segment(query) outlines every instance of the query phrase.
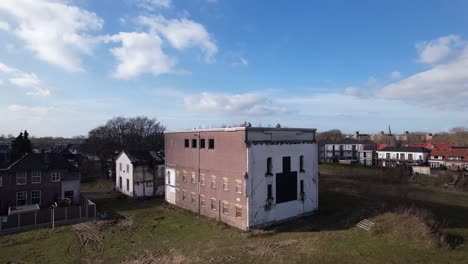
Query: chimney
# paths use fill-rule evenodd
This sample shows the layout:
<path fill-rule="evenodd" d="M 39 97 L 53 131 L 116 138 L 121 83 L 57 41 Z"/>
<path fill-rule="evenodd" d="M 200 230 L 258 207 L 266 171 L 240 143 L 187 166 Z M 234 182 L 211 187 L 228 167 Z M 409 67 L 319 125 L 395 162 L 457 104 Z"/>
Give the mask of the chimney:
<path fill-rule="evenodd" d="M 359 131 L 356 131 L 355 134 L 356 137 L 360 136 L 359 135 Z"/>

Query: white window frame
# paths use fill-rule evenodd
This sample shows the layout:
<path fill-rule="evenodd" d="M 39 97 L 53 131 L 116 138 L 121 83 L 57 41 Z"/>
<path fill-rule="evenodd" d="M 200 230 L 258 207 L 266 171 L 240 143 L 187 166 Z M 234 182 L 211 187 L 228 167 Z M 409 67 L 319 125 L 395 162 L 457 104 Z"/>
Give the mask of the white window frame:
<path fill-rule="evenodd" d="M 61 174 L 58 172 L 54 172 L 52 173 L 51 174 L 51 182 L 60 182 L 61 180 Z M 57 178 L 58 176 L 58 180 Z"/>
<path fill-rule="evenodd" d="M 229 190 L 228 182 L 228 178 L 223 178 L 223 191 L 228 192 Z"/>
<path fill-rule="evenodd" d="M 20 192 L 16 192 L 16 205 L 19 206 L 20 206 L 18 202 L 20 199 L 19 199 L 18 198 L 19 194 L 24 194 L 24 199 L 22 199 L 20 200 L 24 200 L 26 201 L 25 204 L 27 204 L 27 193 L 26 191 L 18 191 Z"/>
<path fill-rule="evenodd" d="M 240 180 L 236 180 L 235 191 L 236 193 L 241 194 L 242 192 L 242 181 Z"/>
<path fill-rule="evenodd" d="M 39 193 L 39 197 L 35 197 L 38 198 L 39 200 L 39 202 L 38 203 L 34 203 L 35 204 L 41 205 L 42 199 L 41 200 L 42 192 L 39 190 L 32 190 L 31 193 L 31 204 L 33 204 L 33 200 L 34 199 L 35 199 L 33 195 L 34 192 Z"/>
<path fill-rule="evenodd" d="M 229 203 L 226 201 L 222 201 L 222 210 L 223 214 L 228 215 L 229 215 Z"/>
<path fill-rule="evenodd" d="M 194 184 L 196 183 L 195 178 L 195 174 L 196 173 L 192 172 L 191 177 L 191 183 Z"/>
<path fill-rule="evenodd" d="M 200 182 L 201 186 L 205 186 L 205 175 L 204 174 L 200 174 Z"/>
<path fill-rule="evenodd" d="M 26 171 L 19 171 L 17 172 L 16 173 L 16 185 L 26 185 L 27 183 L 27 175 Z M 20 183 L 19 178 L 20 180 L 20 175 L 22 180 L 23 179 L 24 179 L 24 183 Z"/>
<path fill-rule="evenodd" d="M 216 176 L 211 176 L 211 183 L 210 184 L 212 189 L 216 189 Z"/>
<path fill-rule="evenodd" d="M 40 184 L 42 179 L 41 175 L 41 171 L 40 170 L 38 171 L 32 171 L 31 174 L 31 184 Z M 35 178 L 39 178 L 39 181 L 36 181 L 34 180 Z"/>

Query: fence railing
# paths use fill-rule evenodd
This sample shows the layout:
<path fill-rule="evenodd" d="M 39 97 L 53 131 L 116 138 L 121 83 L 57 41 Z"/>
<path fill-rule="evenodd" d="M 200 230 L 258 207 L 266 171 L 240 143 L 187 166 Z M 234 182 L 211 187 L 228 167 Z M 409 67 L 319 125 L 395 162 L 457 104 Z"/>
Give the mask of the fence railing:
<path fill-rule="evenodd" d="M 79 206 L 60 207 L 37 210 L 38 211 L 21 213 L 5 216 L 0 216 L 0 234 L 17 232 L 43 227 L 47 227 L 49 226 L 53 228 L 54 226 L 70 224 L 97 218 L 96 204 L 90 200 L 85 199 Z"/>

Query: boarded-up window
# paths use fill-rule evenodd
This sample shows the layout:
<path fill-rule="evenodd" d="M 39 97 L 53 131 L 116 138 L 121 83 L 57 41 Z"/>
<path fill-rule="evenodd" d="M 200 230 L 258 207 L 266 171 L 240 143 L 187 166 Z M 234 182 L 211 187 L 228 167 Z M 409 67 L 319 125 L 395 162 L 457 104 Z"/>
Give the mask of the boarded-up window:
<path fill-rule="evenodd" d="M 216 189 L 216 176 L 211 176 L 211 188 Z"/>
<path fill-rule="evenodd" d="M 205 176 L 206 175 L 202 174 L 200 176 L 200 183 L 203 187 L 205 184 Z"/>
<path fill-rule="evenodd" d="M 240 205 L 236 205 L 235 208 L 235 214 L 236 218 L 242 218 L 242 207 Z"/>
<path fill-rule="evenodd" d="M 228 179 L 227 178 L 223 178 L 223 191 L 228 191 Z"/>
<path fill-rule="evenodd" d="M 236 185 L 235 187 L 236 193 L 240 193 L 238 194 L 242 193 L 242 182 L 240 180 L 236 180 Z"/>
<path fill-rule="evenodd" d="M 206 196 L 202 195 L 200 197 L 200 203 L 202 207 L 206 207 L 205 201 L 205 197 Z"/>
<path fill-rule="evenodd" d="M 214 198 L 209 199 L 211 200 L 211 210 L 216 211 L 216 199 Z"/>
<path fill-rule="evenodd" d="M 224 214 L 228 215 L 229 213 L 229 206 L 228 202 L 224 201 L 222 203 L 222 210 L 223 214 Z"/>

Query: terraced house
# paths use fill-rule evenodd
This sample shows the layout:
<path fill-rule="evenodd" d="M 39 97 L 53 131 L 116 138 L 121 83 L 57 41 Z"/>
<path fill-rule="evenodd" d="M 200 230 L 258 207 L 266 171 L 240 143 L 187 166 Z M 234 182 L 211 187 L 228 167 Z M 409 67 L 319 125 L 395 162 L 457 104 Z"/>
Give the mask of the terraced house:
<path fill-rule="evenodd" d="M 41 208 L 47 208 L 56 202 L 59 203 L 78 204 L 80 196 L 80 180 L 81 174 L 77 167 L 73 166 L 69 161 L 60 154 L 50 153 L 37 153 L 35 154 L 27 154 L 17 159 L 9 160 L 0 165 L 0 215 L 4 215 L 19 206 L 30 205 L 36 204 Z"/>
<path fill-rule="evenodd" d="M 310 213 L 318 209 L 318 168 L 317 145 L 315 139 L 315 129 L 287 128 L 236 127 L 228 128 L 166 132 L 166 201 L 192 211 L 221 221 L 244 230 L 266 225 L 301 215 Z"/>

